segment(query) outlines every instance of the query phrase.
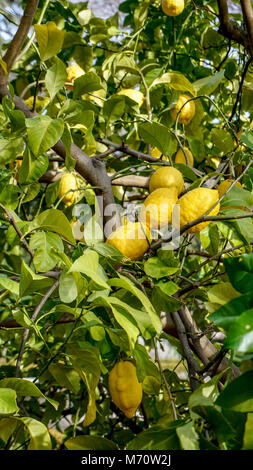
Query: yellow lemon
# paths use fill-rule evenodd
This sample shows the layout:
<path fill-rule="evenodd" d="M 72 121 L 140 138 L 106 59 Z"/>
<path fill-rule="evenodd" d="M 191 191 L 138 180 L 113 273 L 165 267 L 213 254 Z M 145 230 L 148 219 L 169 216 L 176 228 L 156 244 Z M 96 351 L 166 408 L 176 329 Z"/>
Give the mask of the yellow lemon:
<path fill-rule="evenodd" d="M 197 188 L 190 191 L 184 195 L 179 199 L 180 211 L 180 226 L 181 228 L 185 225 L 195 220 L 205 214 L 219 199 L 219 194 L 217 190 L 206 188 Z M 189 229 L 187 233 L 194 233 L 199 232 L 205 228 L 211 221 L 207 221 L 198 224 Z M 220 204 L 217 204 L 213 209 L 208 215 L 213 216 L 219 214 Z"/>
<path fill-rule="evenodd" d="M 59 197 L 60 199 L 63 195 L 64 196 L 62 200 L 66 206 L 69 206 L 73 204 L 76 200 L 76 192 L 70 190 L 76 190 L 77 188 L 77 181 L 75 175 L 74 175 L 70 173 L 65 173 L 62 177 L 60 181 L 59 193 Z M 65 196 L 63 194 L 67 193 Z"/>
<path fill-rule="evenodd" d="M 175 158 L 175 163 L 179 163 L 187 165 L 188 164 L 193 167 L 194 165 L 194 159 L 192 154 L 190 150 L 186 147 L 184 147 L 184 150 L 186 154 L 188 159 L 188 163 L 187 164 L 185 156 L 181 148 L 178 151 Z"/>
<path fill-rule="evenodd" d="M 169 161 L 169 157 L 164 156 L 164 154 L 162 157 L 162 153 L 158 148 L 154 147 L 151 150 L 151 155 L 152 157 L 166 161 Z M 153 165 L 154 169 L 157 169 L 161 167 L 160 165 Z"/>
<path fill-rule="evenodd" d="M 191 101 L 187 102 L 191 97 L 187 95 L 184 94 L 180 95 L 179 99 L 176 105 L 171 110 L 171 115 L 174 121 L 176 120 L 177 116 L 182 107 L 182 110 L 179 115 L 178 122 L 182 124 L 187 125 L 191 121 L 195 114 L 195 105 L 194 101 Z"/>
<path fill-rule="evenodd" d="M 145 200 L 142 206 L 140 214 L 140 220 L 152 229 L 159 229 L 166 226 L 171 222 L 173 206 L 177 203 L 178 197 L 178 192 L 176 187 L 172 187 L 168 188 L 160 188 L 153 191 Z"/>
<path fill-rule="evenodd" d="M 165 166 L 158 169 L 151 175 L 149 185 L 150 193 L 159 188 L 168 188 L 175 187 L 179 195 L 182 191 L 184 186 L 184 182 L 183 177 L 180 171 L 175 168 L 171 166 Z"/>
<path fill-rule="evenodd" d="M 134 101 L 139 105 L 140 108 L 143 103 L 145 98 L 142 92 L 134 89 L 123 89 L 117 93 L 119 95 L 123 95 L 127 96 Z"/>
<path fill-rule="evenodd" d="M 74 90 L 73 89 L 74 80 L 85 74 L 85 71 L 76 63 L 72 63 L 72 64 L 68 66 L 66 70 L 67 74 L 66 88 L 70 90 Z"/>
<path fill-rule="evenodd" d="M 133 417 L 136 411 L 142 400 L 142 384 L 138 380 L 136 372 L 136 368 L 132 362 L 128 361 L 119 361 L 114 367 L 109 374 L 108 384 L 110 393 L 113 401 L 118 408 L 122 410 L 125 415 L 129 418 Z"/>
<path fill-rule="evenodd" d="M 110 234 L 106 242 L 107 243 L 115 247 L 126 257 L 132 260 L 135 260 L 143 256 L 146 251 L 148 250 L 151 240 L 149 228 L 144 226 L 143 223 L 126 221 L 124 220 L 124 224 Z"/>
<path fill-rule="evenodd" d="M 168 16 L 172 16 L 173 17 L 177 16 L 182 13 L 182 12 L 184 9 L 184 0 L 162 0 L 162 9 L 164 13 Z"/>

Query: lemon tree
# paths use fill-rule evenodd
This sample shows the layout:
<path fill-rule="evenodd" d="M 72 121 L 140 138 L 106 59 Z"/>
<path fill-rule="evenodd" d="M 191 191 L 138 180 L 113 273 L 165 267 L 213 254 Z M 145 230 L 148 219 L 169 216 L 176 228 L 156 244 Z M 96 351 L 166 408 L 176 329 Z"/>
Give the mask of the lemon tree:
<path fill-rule="evenodd" d="M 107 14 L 111 2 L 27 1 L 3 0 L 0 9 L 1 26 L 0 33 L 0 299 L 0 450 L 158 451 L 189 450 L 252 450 L 253 374 L 253 253 L 253 129 L 253 43 L 250 2 L 233 2 L 233 9 L 226 1 L 140 0 L 121 0 L 116 11 Z"/>

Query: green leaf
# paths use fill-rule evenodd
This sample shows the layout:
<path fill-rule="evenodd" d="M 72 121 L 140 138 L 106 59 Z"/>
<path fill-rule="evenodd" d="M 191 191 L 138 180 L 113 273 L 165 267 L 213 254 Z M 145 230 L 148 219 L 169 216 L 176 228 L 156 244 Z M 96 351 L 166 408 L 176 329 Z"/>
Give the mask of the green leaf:
<path fill-rule="evenodd" d="M 64 443 L 68 450 L 74 451 L 75 450 L 106 450 L 110 451 L 117 450 L 118 448 L 117 444 L 112 441 L 102 437 L 98 436 L 81 435 L 79 436 L 70 438 Z M 82 459 L 85 463 L 85 459 L 89 459 L 83 455 Z M 88 460 L 87 463 L 88 465 Z"/>
<path fill-rule="evenodd" d="M 7 290 L 16 296 L 20 295 L 19 294 L 19 283 L 13 280 L 6 277 L 0 277 L 0 285 L 2 288 Z"/>
<path fill-rule="evenodd" d="M 248 130 L 244 131 L 240 138 L 240 139 L 249 149 L 253 150 L 253 131 L 251 130 Z"/>
<path fill-rule="evenodd" d="M 248 413 L 247 418 L 244 434 L 243 443 L 243 450 L 253 450 L 253 413 Z"/>
<path fill-rule="evenodd" d="M 0 203 L 2 203 L 7 209 L 11 209 L 13 210 L 17 208 L 18 202 L 19 190 L 17 186 L 12 184 L 7 184 L 1 192 L 0 195 Z"/>
<path fill-rule="evenodd" d="M 50 96 L 50 99 L 53 100 L 55 96 L 61 88 L 63 88 L 67 79 L 66 65 L 58 58 L 55 61 L 54 65 L 48 69 L 46 74 L 45 77 L 45 81 L 46 87 Z"/>
<path fill-rule="evenodd" d="M 41 422 L 29 417 L 23 417 L 18 419 L 23 422 L 28 432 L 30 437 L 30 441 L 28 446 L 28 450 L 51 450 L 52 448 L 51 439 L 47 427 Z"/>
<path fill-rule="evenodd" d="M 157 85 L 163 84 L 168 85 L 175 90 L 183 91 L 187 92 L 186 91 L 190 92 L 193 96 L 196 96 L 196 93 L 194 87 L 190 82 L 184 75 L 179 72 L 169 72 L 164 74 L 160 77 L 154 80 L 150 87 L 151 88 Z"/>
<path fill-rule="evenodd" d="M 58 384 L 62 387 L 66 388 L 75 394 L 79 393 L 80 387 L 80 379 L 78 373 L 71 367 L 58 363 L 59 364 L 51 364 L 48 369 Z"/>
<path fill-rule="evenodd" d="M 153 278 L 158 279 L 172 275 L 180 269 L 179 267 L 171 267 L 166 265 L 162 260 L 157 257 L 152 257 L 147 260 L 144 264 L 144 270 L 147 275 Z"/>
<path fill-rule="evenodd" d="M 218 87 L 224 76 L 225 71 L 221 69 L 221 71 L 213 75 L 208 76 L 194 82 L 193 85 L 197 95 L 205 95 L 203 94 L 209 95 Z"/>
<path fill-rule="evenodd" d="M 78 272 L 84 274 L 90 278 L 100 287 L 104 289 L 110 289 L 110 287 L 100 275 L 98 271 L 99 262 L 99 258 L 98 254 L 94 251 L 89 251 L 87 250 L 84 254 L 75 261 L 69 271 L 70 272 Z"/>
<path fill-rule="evenodd" d="M 75 276 L 71 273 L 62 272 L 60 277 L 59 284 L 59 295 L 62 302 L 66 303 L 70 303 L 72 302 L 77 298 L 78 292 L 76 283 Z"/>
<path fill-rule="evenodd" d="M 19 139 L 16 138 L 12 140 L 4 139 L 5 138 L 0 138 L 0 167 L 4 167 L 7 163 L 12 162 L 14 161 L 19 154 L 23 151 L 24 145 L 23 139 L 19 138 Z"/>
<path fill-rule="evenodd" d="M 109 123 L 113 122 L 120 118 L 123 114 L 125 110 L 125 100 L 124 96 L 120 95 L 116 95 L 111 97 L 105 102 L 103 109 L 103 113 L 108 127 Z"/>
<path fill-rule="evenodd" d="M 16 413 L 19 409 L 16 402 L 16 392 L 13 390 L 9 388 L 0 388 L 0 415 L 4 416 Z"/>
<path fill-rule="evenodd" d="M 244 353 L 249 352 L 253 352 L 253 309 L 245 311 L 233 322 L 228 330 L 227 336 L 224 342 L 224 347 L 234 349 L 239 352 L 243 352 Z"/>
<path fill-rule="evenodd" d="M 20 297 L 21 297 L 28 294 L 29 293 L 34 293 L 38 291 L 43 289 L 48 288 L 53 284 L 54 280 L 44 276 L 35 274 L 24 261 L 22 261 L 21 270 L 19 289 L 19 293 Z"/>
<path fill-rule="evenodd" d="M 48 209 L 35 217 L 33 221 L 26 225 L 25 230 L 24 236 L 33 231 L 38 229 L 45 230 L 57 233 L 72 244 L 75 244 L 75 240 L 72 233 L 72 229 L 67 218 L 62 211 L 55 209 Z"/>
<path fill-rule="evenodd" d="M 244 254 L 239 257 L 233 258 L 225 258 L 223 262 L 224 262 L 224 266 L 227 274 L 233 287 L 238 291 L 242 293 L 252 292 L 253 278 L 253 254 Z"/>
<path fill-rule="evenodd" d="M 59 404 L 58 402 L 45 396 L 34 383 L 30 381 L 25 379 L 13 378 L 5 378 L 1 380 L 0 381 L 0 391 L 2 387 L 5 388 L 9 388 L 15 391 L 18 396 L 27 396 L 44 398 L 56 409 L 58 408 Z"/>
<path fill-rule="evenodd" d="M 36 24 L 34 26 L 36 37 L 39 47 L 40 57 L 43 62 L 57 55 L 61 51 L 64 39 L 64 32 L 57 28 L 56 24 L 50 20 L 48 23 L 42 25 Z"/>
<path fill-rule="evenodd" d="M 6 443 L 14 432 L 17 425 L 17 421 L 14 419 L 9 417 L 7 418 L 2 418 L 0 421 L 0 439 Z"/>
<path fill-rule="evenodd" d="M 155 311 L 153 306 L 146 295 L 139 289 L 128 279 L 125 277 L 119 274 L 119 278 L 114 278 L 109 280 L 108 283 L 110 286 L 114 286 L 121 287 L 132 293 L 133 295 L 137 297 L 142 304 L 146 311 L 149 317 L 151 322 L 155 329 L 157 333 L 160 333 L 162 327 L 160 318 L 158 316 Z"/>
<path fill-rule="evenodd" d="M 179 426 L 176 428 L 176 432 L 180 441 L 181 446 L 182 450 L 199 450 L 198 435 L 195 430 L 194 425 L 192 421 L 188 423 L 183 425 L 184 426 Z"/>
<path fill-rule="evenodd" d="M 211 321 L 215 322 L 218 325 L 224 328 L 227 328 L 236 321 L 239 316 L 244 312 L 249 309 L 253 307 L 253 299 L 252 292 L 248 294 L 239 296 L 231 300 L 223 305 L 210 316 Z"/>
<path fill-rule="evenodd" d="M 74 88 L 73 97 L 76 98 L 80 98 L 82 94 L 88 93 L 92 93 L 103 88 L 100 78 L 96 73 L 92 72 L 89 72 L 81 76 L 74 81 Z"/>
<path fill-rule="evenodd" d="M 169 131 L 167 127 L 163 125 L 156 122 L 146 122 L 138 125 L 138 131 L 141 137 L 146 144 L 150 144 L 154 147 L 156 147 L 161 151 L 163 155 L 168 155 L 169 151 L 170 144 L 170 140 L 171 140 Z"/>
<path fill-rule="evenodd" d="M 61 137 L 64 129 L 64 121 L 60 118 L 56 119 L 52 119 L 47 115 L 42 115 L 26 119 L 26 125 L 27 129 L 28 139 L 29 146 L 34 155 L 37 156 L 42 153 L 46 151 L 57 143 Z"/>
<path fill-rule="evenodd" d="M 212 141 L 220 152 L 223 154 L 225 154 L 233 150 L 234 146 L 234 142 L 232 137 L 231 134 L 224 130 L 219 128 L 212 128 L 210 136 Z"/>
<path fill-rule="evenodd" d="M 36 158 L 31 152 L 28 147 L 24 152 L 22 164 L 18 176 L 18 180 L 20 184 L 24 184 L 26 185 L 38 181 L 41 176 L 46 172 L 49 164 L 48 156 L 45 154 L 40 155 Z"/>
<path fill-rule="evenodd" d="M 245 189 L 234 186 L 233 186 L 221 202 L 221 207 L 226 206 L 233 206 L 246 207 L 251 208 L 253 204 L 253 194 L 246 190 Z"/>
<path fill-rule="evenodd" d="M 225 409 L 230 409 L 235 411 L 244 413 L 247 412 L 253 412 L 253 371 L 251 370 L 246 372 L 232 381 L 226 386 L 218 397 L 215 403 Z"/>
<path fill-rule="evenodd" d="M 214 377 L 208 382 L 201 385 L 190 395 L 188 405 L 190 409 L 192 417 L 194 418 L 198 417 L 200 412 L 203 407 L 207 407 L 212 406 L 219 395 L 218 384 L 220 379 L 225 372 L 223 371 Z"/>
<path fill-rule="evenodd" d="M 63 243 L 61 239 L 57 234 L 50 232 L 37 232 L 31 236 L 29 244 L 31 249 L 35 252 L 34 256 L 33 261 L 36 271 L 42 272 L 46 272 L 54 268 L 58 262 L 58 258 L 54 255 L 54 250 L 61 252 L 63 252 L 64 248 Z"/>
<path fill-rule="evenodd" d="M 98 383 L 101 371 L 100 366 L 99 357 L 99 353 L 98 349 L 92 346 L 87 342 L 85 349 L 81 349 L 75 345 L 68 344 L 67 352 L 75 369 L 78 373 L 81 378 L 84 382 L 87 388 L 89 398 L 87 411 L 83 422 L 83 426 L 89 426 L 96 418 L 96 395 L 95 391 Z"/>
<path fill-rule="evenodd" d="M 156 425 L 145 431 L 139 434 L 131 441 L 127 445 L 127 450 L 180 450 L 180 443 L 178 437 L 176 433 L 176 427 L 174 426 L 169 427 L 166 429 L 158 425 Z"/>

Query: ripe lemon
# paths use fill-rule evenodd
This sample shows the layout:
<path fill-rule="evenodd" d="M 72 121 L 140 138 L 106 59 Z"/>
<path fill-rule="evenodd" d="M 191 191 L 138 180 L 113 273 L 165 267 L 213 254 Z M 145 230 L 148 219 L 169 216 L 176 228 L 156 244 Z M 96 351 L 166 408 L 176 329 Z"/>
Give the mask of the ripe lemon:
<path fill-rule="evenodd" d="M 62 200 L 66 206 L 70 206 L 71 205 L 75 202 L 76 198 L 76 192 L 74 191 L 69 191 L 77 189 L 77 182 L 76 178 L 73 174 L 69 173 L 65 173 L 62 177 L 60 181 L 59 193 L 59 197 L 60 199 L 63 195 L 64 196 Z M 67 193 L 65 196 L 63 194 Z"/>
<path fill-rule="evenodd" d="M 184 0 L 162 0 L 162 9 L 164 13 L 168 16 L 172 16 L 173 17 L 177 16 L 182 13 L 182 12 L 184 9 Z"/>
<path fill-rule="evenodd" d="M 235 180 L 229 179 L 225 180 L 218 186 L 219 199 L 220 198 L 226 193 L 233 182 Z M 224 206 L 222 207 L 223 209 L 230 208 L 234 208 L 244 210 L 244 207 L 242 206 Z M 234 186 L 241 188 L 242 188 L 242 186 L 239 181 Z"/>
<path fill-rule="evenodd" d="M 193 167 L 194 165 L 194 159 L 192 154 L 190 150 L 186 147 L 184 147 L 184 150 L 186 154 L 188 159 L 188 163 L 187 164 L 185 156 L 181 148 L 178 151 L 175 158 L 175 163 L 179 163 L 187 165 L 188 164 Z"/>
<path fill-rule="evenodd" d="M 171 222 L 173 206 L 177 203 L 178 197 L 178 192 L 176 187 L 171 187 L 169 188 L 160 188 L 153 191 L 145 200 L 142 206 L 140 214 L 140 220 L 148 226 L 153 229 L 159 229 L 166 226 Z"/>
<path fill-rule="evenodd" d="M 135 260 L 143 256 L 146 251 L 148 250 L 151 240 L 149 228 L 144 226 L 144 224 L 137 222 L 124 221 L 123 225 L 110 234 L 106 242 L 107 243 L 115 247 L 126 257 L 132 260 Z"/>
<path fill-rule="evenodd" d="M 74 90 L 73 89 L 74 80 L 85 74 L 85 72 L 77 63 L 73 63 L 69 66 L 68 66 L 66 70 L 67 74 L 66 88 L 70 90 Z"/>
<path fill-rule="evenodd" d="M 150 193 L 159 188 L 168 188 L 175 187 L 179 195 L 182 191 L 184 186 L 184 182 L 183 177 L 180 171 L 175 168 L 171 166 L 165 166 L 158 169 L 151 175 L 149 185 Z"/>
<path fill-rule="evenodd" d="M 180 95 L 179 99 L 176 105 L 171 110 L 171 115 L 174 121 L 176 120 L 177 116 L 177 115 L 181 109 L 183 107 L 182 111 L 180 112 L 178 120 L 179 123 L 186 125 L 191 121 L 195 114 L 195 105 L 194 101 L 189 101 L 186 105 L 185 103 L 191 98 L 190 96 L 183 94 L 181 95 Z M 183 106 L 185 104 L 184 108 Z"/>
<path fill-rule="evenodd" d="M 119 361 L 114 367 L 109 374 L 108 384 L 110 393 L 113 401 L 118 408 L 122 410 L 125 415 L 129 418 L 133 417 L 136 411 L 142 400 L 142 384 L 138 380 L 136 372 L 136 367 L 129 361 Z"/>
<path fill-rule="evenodd" d="M 142 92 L 134 89 L 123 89 L 117 93 L 119 95 L 123 95 L 127 96 L 134 101 L 139 105 L 140 108 L 143 103 L 145 98 Z"/>
<path fill-rule="evenodd" d="M 190 191 L 184 195 L 179 199 L 180 209 L 180 226 L 181 228 L 188 223 L 193 221 L 203 215 L 217 202 L 219 198 L 219 194 L 217 190 L 206 188 L 197 188 Z M 188 229 L 188 233 L 194 233 L 199 232 L 205 228 L 211 221 L 207 221 L 198 224 Z M 218 214 L 220 208 L 220 204 L 217 204 L 214 208 L 208 215 L 213 216 Z"/>
<path fill-rule="evenodd" d="M 160 159 L 165 161 L 169 161 L 169 157 L 164 156 L 164 154 L 162 157 L 162 153 L 158 148 L 154 147 L 151 150 L 151 156 L 155 158 Z M 153 165 L 154 169 L 157 169 L 161 167 L 162 166 L 157 165 Z"/>

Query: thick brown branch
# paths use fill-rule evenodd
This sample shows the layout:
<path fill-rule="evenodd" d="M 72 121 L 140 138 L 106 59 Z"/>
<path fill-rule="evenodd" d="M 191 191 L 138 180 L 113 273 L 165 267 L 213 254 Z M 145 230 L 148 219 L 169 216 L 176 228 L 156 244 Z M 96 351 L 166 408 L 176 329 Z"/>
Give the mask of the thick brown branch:
<path fill-rule="evenodd" d="M 240 2 L 241 4 L 244 21 L 247 29 L 248 35 L 248 40 L 249 50 L 252 57 L 253 55 L 253 12 L 251 4 L 251 0 L 241 0 Z"/>
<path fill-rule="evenodd" d="M 7 65 L 8 73 L 10 71 L 19 53 L 28 34 L 34 18 L 36 11 L 38 7 L 39 0 L 27 0 L 27 4 L 18 29 L 9 46 L 3 58 Z M 1 81 L 1 75 L 0 78 Z M 2 78 L 5 79 L 5 77 Z"/>
<path fill-rule="evenodd" d="M 217 0 L 218 4 L 219 12 L 220 25 L 219 29 L 219 33 L 228 38 L 235 41 L 243 46 L 249 50 L 249 46 L 248 39 L 247 35 L 244 30 L 240 29 L 235 23 L 231 22 L 229 15 L 228 9 L 228 5 L 227 0 Z"/>

